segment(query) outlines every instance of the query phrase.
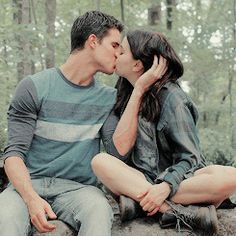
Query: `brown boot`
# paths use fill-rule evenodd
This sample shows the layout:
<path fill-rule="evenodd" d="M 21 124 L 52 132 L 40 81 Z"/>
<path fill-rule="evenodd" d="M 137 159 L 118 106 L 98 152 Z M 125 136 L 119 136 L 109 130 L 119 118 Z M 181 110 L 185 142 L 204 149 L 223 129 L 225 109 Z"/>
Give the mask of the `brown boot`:
<path fill-rule="evenodd" d="M 218 222 L 215 205 L 211 205 L 202 207 L 194 205 L 184 206 L 180 204 L 176 204 L 172 202 L 168 201 L 165 202 L 171 207 L 171 209 L 164 213 L 161 218 L 160 221 L 160 225 L 162 228 L 166 228 L 174 226 L 178 228 L 179 232 L 180 230 L 180 224 L 186 226 L 192 230 L 195 229 L 199 229 L 208 234 L 206 235 L 213 235 L 217 232 L 218 226 Z"/>
<path fill-rule="evenodd" d="M 138 202 L 137 202 L 130 198 L 123 195 L 121 195 L 119 200 L 120 216 L 122 222 L 129 220 L 131 220 L 145 215 L 145 213 L 142 209 Z"/>

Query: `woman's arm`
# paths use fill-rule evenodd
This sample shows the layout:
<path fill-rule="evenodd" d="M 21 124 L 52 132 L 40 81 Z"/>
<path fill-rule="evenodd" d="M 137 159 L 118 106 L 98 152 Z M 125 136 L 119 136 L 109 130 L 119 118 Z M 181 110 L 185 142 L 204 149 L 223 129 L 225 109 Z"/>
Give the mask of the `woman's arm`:
<path fill-rule="evenodd" d="M 171 157 L 173 160 L 173 165 L 168 168 L 156 179 L 156 184 L 164 181 L 170 184 L 171 188 L 170 196 L 172 196 L 177 192 L 179 185 L 183 180 L 187 172 L 192 169 L 196 167 L 204 164 L 204 160 L 200 150 L 199 141 L 198 137 L 196 124 L 197 114 L 197 110 L 191 102 L 184 102 L 181 97 L 179 98 L 172 95 L 173 99 L 170 99 L 167 110 L 168 108 L 167 116 L 168 120 L 168 124 L 164 131 L 170 146 L 172 155 Z"/>
<path fill-rule="evenodd" d="M 139 78 L 135 84 L 134 88 L 128 103 L 118 123 L 114 133 L 112 139 L 117 150 L 120 155 L 126 155 L 131 149 L 134 146 L 136 139 L 138 123 L 138 115 L 143 95 L 149 88 L 152 84 L 158 80 L 165 73 L 166 69 L 166 60 L 161 56 L 158 64 L 156 55 L 154 61 L 152 67 Z"/>

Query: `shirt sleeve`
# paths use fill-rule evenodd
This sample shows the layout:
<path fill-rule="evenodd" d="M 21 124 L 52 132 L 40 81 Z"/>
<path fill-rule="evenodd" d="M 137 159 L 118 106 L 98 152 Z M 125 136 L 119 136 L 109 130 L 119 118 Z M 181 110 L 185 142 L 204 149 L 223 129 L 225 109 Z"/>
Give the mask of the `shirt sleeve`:
<path fill-rule="evenodd" d="M 28 77 L 20 82 L 17 87 L 15 93 L 14 97 L 12 101 L 8 110 L 7 116 L 8 122 L 8 138 L 7 145 L 4 150 L 3 158 L 4 160 L 9 157 L 13 156 L 17 156 L 25 160 L 26 156 L 31 144 L 36 124 L 37 117 L 39 106 L 39 101 L 38 101 L 36 89 L 32 80 Z"/>
<path fill-rule="evenodd" d="M 123 161 L 125 161 L 129 158 L 131 151 L 131 150 L 125 155 L 123 156 L 119 154 L 118 150 L 117 150 L 113 141 L 113 135 L 117 126 L 119 119 L 115 114 L 113 110 L 109 115 L 107 119 L 103 125 L 101 131 L 101 135 L 103 143 L 104 146 L 107 153 L 120 159 Z"/>
<path fill-rule="evenodd" d="M 170 184 L 171 189 L 170 198 L 177 192 L 179 185 L 184 179 L 187 173 L 193 171 L 198 167 L 204 162 L 199 145 L 199 140 L 198 138 L 196 125 L 197 113 L 196 109 L 192 106 L 188 104 L 181 103 L 175 107 L 171 109 L 171 114 L 168 115 L 170 119 L 166 128 L 165 132 L 169 143 L 172 149 L 172 153 L 173 165 L 160 174 L 156 180 L 156 184 L 157 183 L 164 181 Z"/>

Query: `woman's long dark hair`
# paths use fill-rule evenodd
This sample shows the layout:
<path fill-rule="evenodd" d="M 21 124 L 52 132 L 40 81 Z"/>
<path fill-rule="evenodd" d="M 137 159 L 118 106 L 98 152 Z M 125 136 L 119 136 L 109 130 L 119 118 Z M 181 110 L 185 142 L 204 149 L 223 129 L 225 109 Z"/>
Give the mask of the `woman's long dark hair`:
<path fill-rule="evenodd" d="M 140 108 L 140 113 L 147 121 L 156 122 L 158 121 L 160 110 L 159 100 L 158 97 L 158 92 L 162 89 L 163 85 L 170 81 L 175 82 L 178 78 L 182 76 L 184 69 L 182 63 L 172 47 L 168 42 L 166 38 L 160 33 L 149 32 L 137 30 L 136 31 L 128 32 L 127 37 L 128 42 L 134 59 L 142 61 L 144 67 L 144 71 L 146 71 L 151 67 L 153 63 L 154 55 L 158 55 L 157 56 L 159 60 L 160 55 L 166 59 L 168 68 L 163 77 L 150 87 L 148 91 L 143 95 L 142 102 Z M 133 87 L 126 78 L 120 77 L 117 82 L 116 87 L 118 91 L 116 103 L 114 109 L 116 115 L 120 117 L 122 114 L 128 102 L 130 97 L 133 90 Z"/>

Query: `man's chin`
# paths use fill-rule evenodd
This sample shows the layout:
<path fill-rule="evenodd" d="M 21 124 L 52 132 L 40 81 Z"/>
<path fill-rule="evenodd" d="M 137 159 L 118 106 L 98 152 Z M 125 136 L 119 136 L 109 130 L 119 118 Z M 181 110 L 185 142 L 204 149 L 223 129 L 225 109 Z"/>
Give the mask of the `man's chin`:
<path fill-rule="evenodd" d="M 113 68 L 113 69 L 101 71 L 102 72 L 106 74 L 111 75 L 115 72 L 115 68 Z"/>
<path fill-rule="evenodd" d="M 113 71 L 109 72 L 103 72 L 109 75 L 111 75 L 115 72 Z"/>

